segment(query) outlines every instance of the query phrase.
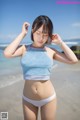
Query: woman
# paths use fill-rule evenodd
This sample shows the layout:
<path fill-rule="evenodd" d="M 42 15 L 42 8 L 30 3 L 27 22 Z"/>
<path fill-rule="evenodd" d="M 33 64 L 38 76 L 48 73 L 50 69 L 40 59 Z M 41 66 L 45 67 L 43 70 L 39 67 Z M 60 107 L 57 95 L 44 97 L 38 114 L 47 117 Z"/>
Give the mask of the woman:
<path fill-rule="evenodd" d="M 23 106 L 24 120 L 36 120 L 37 118 L 38 113 L 38 109 L 40 106 L 41 114 L 41 120 L 53 120 L 55 119 L 56 109 L 56 94 L 53 86 L 50 80 L 50 72 L 53 65 L 53 61 L 54 59 L 68 64 L 73 64 L 77 62 L 78 61 L 75 55 L 72 51 L 62 40 L 58 34 L 52 34 L 53 32 L 53 25 L 49 17 L 42 15 L 43 16 L 38 16 L 34 21 L 32 26 L 31 37 L 33 43 L 29 45 L 23 45 L 19 47 L 20 43 L 26 35 L 28 31 L 28 28 L 30 24 L 27 22 L 24 23 L 22 28 L 22 32 L 20 34 L 4 51 L 4 55 L 9 58 L 18 56 L 22 56 L 21 59 L 21 63 L 23 70 L 23 74 L 25 81 L 23 92 Z M 50 44 L 52 42 L 60 46 L 64 53 L 58 52 L 57 50 L 49 48 L 46 44 Z"/>

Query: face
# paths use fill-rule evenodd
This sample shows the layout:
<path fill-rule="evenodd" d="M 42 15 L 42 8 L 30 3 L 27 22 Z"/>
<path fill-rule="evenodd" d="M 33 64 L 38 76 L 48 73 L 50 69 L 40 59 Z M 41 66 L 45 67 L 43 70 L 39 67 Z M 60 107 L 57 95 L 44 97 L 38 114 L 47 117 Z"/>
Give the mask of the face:
<path fill-rule="evenodd" d="M 42 26 L 34 33 L 33 34 L 34 41 L 33 44 L 37 47 L 42 47 L 47 41 L 49 36 L 48 33 L 42 33 L 43 29 L 43 26 Z"/>

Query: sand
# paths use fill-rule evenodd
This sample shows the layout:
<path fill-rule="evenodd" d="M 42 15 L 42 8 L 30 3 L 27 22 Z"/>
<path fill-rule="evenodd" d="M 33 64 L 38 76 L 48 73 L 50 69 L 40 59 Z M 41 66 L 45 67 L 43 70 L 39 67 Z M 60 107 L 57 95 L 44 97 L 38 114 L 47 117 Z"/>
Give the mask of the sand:
<path fill-rule="evenodd" d="M 80 118 L 80 86 L 80 62 L 76 63 L 78 64 L 73 65 L 69 65 L 60 63 L 56 64 L 53 70 L 52 71 L 51 76 L 51 80 L 54 86 L 57 96 L 57 109 L 56 120 L 79 120 Z M 8 119 L 11 120 L 23 120 L 22 100 L 22 95 L 23 87 L 24 83 L 22 75 L 18 75 L 20 76 L 19 78 L 17 73 L 13 79 L 20 79 L 20 81 L 16 81 L 18 82 L 11 84 L 13 85 L 6 86 L 2 88 L 0 88 L 0 112 L 8 112 Z M 40 113 L 38 119 L 39 120 L 40 120 Z"/>

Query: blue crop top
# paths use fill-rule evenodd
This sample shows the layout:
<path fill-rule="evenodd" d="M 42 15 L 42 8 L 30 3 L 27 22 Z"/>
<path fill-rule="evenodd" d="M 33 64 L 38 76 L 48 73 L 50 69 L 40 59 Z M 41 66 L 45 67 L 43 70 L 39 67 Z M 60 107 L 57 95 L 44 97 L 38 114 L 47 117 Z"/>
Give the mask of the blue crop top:
<path fill-rule="evenodd" d="M 44 47 L 42 48 L 36 48 L 31 45 L 33 44 L 28 45 L 26 46 L 27 50 L 23 56 L 22 56 L 21 60 L 21 64 L 23 71 L 23 75 L 25 80 L 49 80 L 50 78 L 50 72 L 52 68 L 53 64 L 53 60 L 50 58 L 49 57 L 47 54 L 47 53 Z"/>

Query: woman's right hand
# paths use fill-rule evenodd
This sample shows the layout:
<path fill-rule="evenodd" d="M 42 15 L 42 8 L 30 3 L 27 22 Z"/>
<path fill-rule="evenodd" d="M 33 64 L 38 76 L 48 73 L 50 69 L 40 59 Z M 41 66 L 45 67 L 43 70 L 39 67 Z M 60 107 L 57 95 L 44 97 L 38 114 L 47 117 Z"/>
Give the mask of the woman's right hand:
<path fill-rule="evenodd" d="M 28 31 L 28 27 L 31 25 L 27 22 L 24 22 L 22 28 L 22 32 L 25 36 L 26 35 Z"/>

